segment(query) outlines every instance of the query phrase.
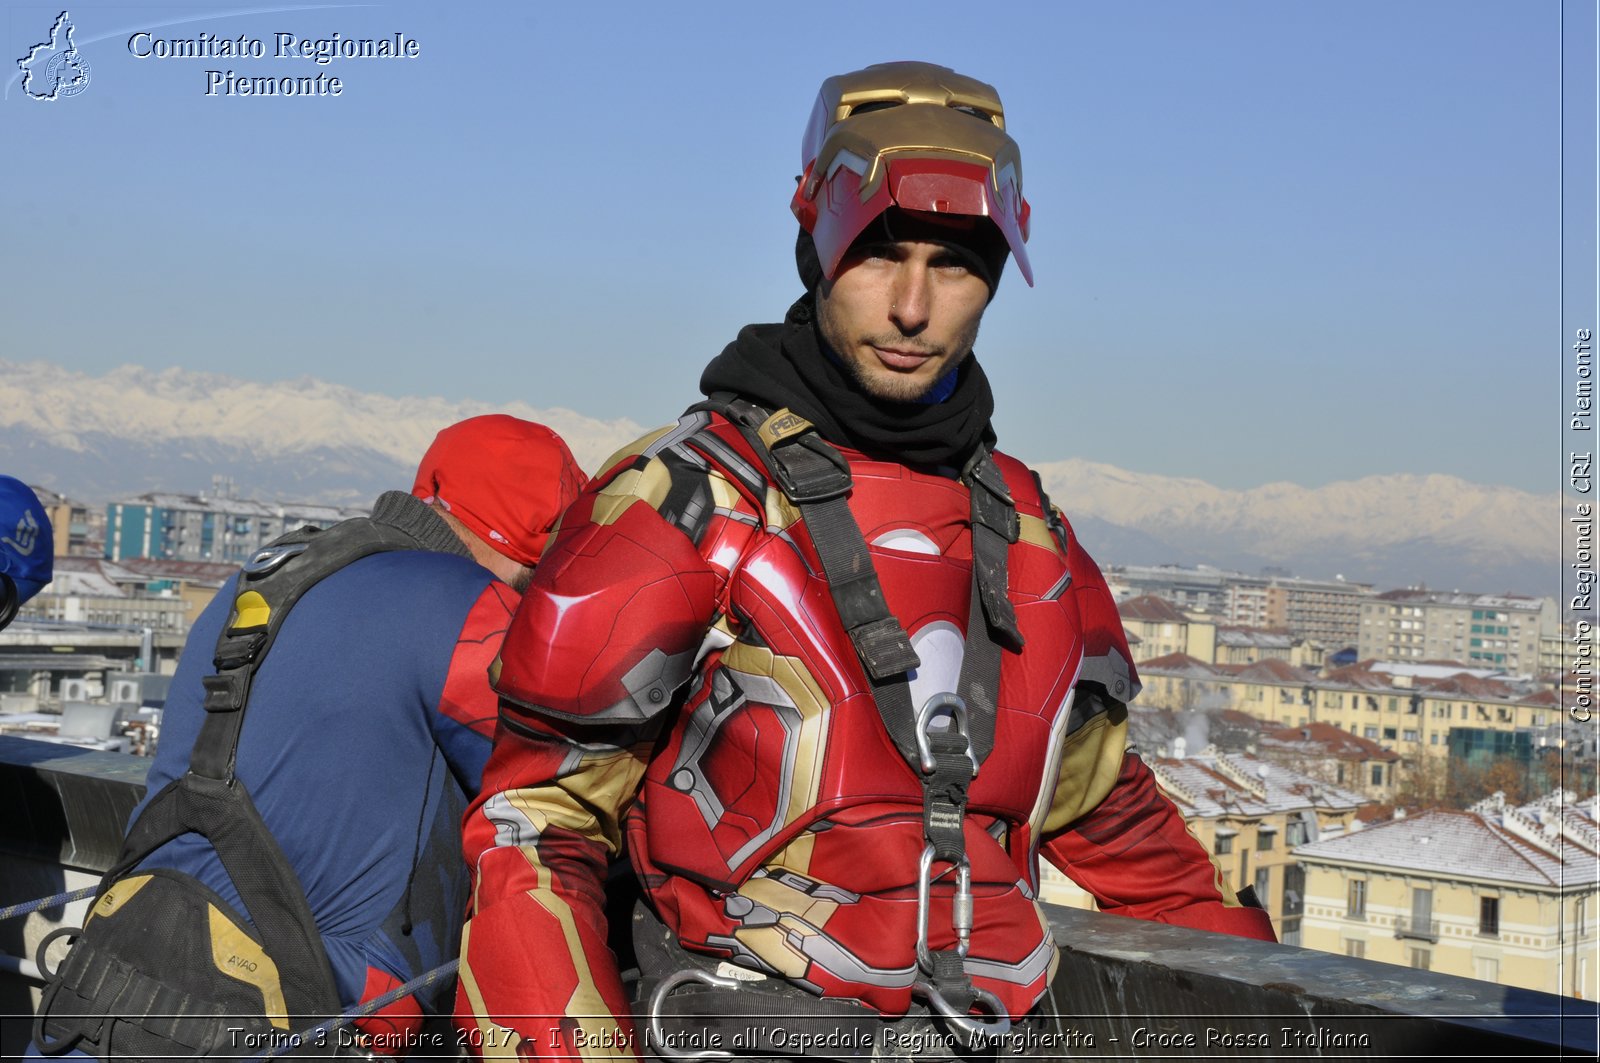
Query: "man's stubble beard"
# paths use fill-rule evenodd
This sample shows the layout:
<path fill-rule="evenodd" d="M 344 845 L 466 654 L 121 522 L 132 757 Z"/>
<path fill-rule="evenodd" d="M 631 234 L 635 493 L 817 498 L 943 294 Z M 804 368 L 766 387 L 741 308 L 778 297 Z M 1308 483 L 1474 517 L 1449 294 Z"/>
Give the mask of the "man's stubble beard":
<path fill-rule="evenodd" d="M 887 370 L 876 376 L 857 359 L 846 355 L 843 351 L 855 349 L 839 324 L 831 318 L 826 301 L 819 299 L 818 327 L 824 341 L 844 367 L 857 389 L 874 398 L 890 402 L 913 403 L 921 400 L 972 354 L 982 319 L 974 321 L 968 334 L 959 336 L 952 345 L 963 351 L 960 356 L 950 361 L 939 376 L 926 380 L 895 374 Z M 866 342 L 885 347 L 922 347 L 917 338 L 897 334 L 866 338 Z M 942 353 L 945 348 L 939 348 L 932 353 Z"/>

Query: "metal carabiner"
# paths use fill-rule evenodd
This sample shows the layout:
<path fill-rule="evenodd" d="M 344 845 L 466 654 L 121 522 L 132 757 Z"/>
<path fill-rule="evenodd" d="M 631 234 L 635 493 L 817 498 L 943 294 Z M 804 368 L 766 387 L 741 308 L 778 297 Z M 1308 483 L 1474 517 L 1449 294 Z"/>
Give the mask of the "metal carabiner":
<path fill-rule="evenodd" d="M 930 982 L 918 981 L 913 984 L 913 993 L 924 998 L 932 1010 L 964 1036 L 969 1049 L 981 1048 L 980 1038 L 993 1039 L 1003 1037 L 1010 1032 L 1011 1020 L 999 998 L 990 991 L 974 987 L 976 1003 L 985 1007 L 991 1013 L 987 1018 L 972 1015 L 956 1009 Z"/>
<path fill-rule="evenodd" d="M 931 904 L 932 866 L 934 859 L 934 846 L 930 843 L 924 847 L 919 863 L 917 894 L 917 931 L 916 950 L 919 967 L 930 974 L 933 969 L 932 951 L 928 942 L 928 921 Z M 962 861 L 953 865 L 957 875 L 956 892 L 952 902 L 952 925 L 958 935 L 957 953 L 964 959 L 969 952 L 973 908 L 970 864 L 964 856 Z"/>
<path fill-rule="evenodd" d="M 719 1049 L 709 1049 L 691 1052 L 681 1052 L 671 1045 L 661 1021 L 661 1011 L 666 999 L 678 986 L 695 981 L 718 988 L 737 989 L 739 984 L 736 980 L 694 969 L 685 969 L 674 973 L 661 981 L 651 994 L 648 1007 L 648 1033 L 655 1043 L 651 1046 L 659 1057 L 680 1060 L 732 1060 L 735 1053 Z"/>
<path fill-rule="evenodd" d="M 915 727 L 920 769 L 924 775 L 932 775 L 936 766 L 935 758 L 929 743 L 928 728 L 938 710 L 947 708 L 951 710 L 951 728 L 966 741 L 966 754 L 972 765 L 972 776 L 976 777 L 979 767 L 978 760 L 971 748 L 968 710 L 964 699 L 952 692 L 940 692 L 929 697 L 917 711 L 915 717 Z"/>

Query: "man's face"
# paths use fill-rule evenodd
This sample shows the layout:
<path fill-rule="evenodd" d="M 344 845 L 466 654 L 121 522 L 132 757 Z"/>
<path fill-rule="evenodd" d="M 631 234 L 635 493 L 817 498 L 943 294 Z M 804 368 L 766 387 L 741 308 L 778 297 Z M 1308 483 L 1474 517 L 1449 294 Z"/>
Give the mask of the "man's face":
<path fill-rule="evenodd" d="M 861 389 L 876 398 L 904 402 L 918 400 L 971 352 L 990 293 L 988 285 L 960 253 L 941 243 L 922 240 L 906 240 L 857 246 L 845 255 L 833 281 L 821 284 L 817 299 L 820 329 L 829 346 L 840 356 Z"/>

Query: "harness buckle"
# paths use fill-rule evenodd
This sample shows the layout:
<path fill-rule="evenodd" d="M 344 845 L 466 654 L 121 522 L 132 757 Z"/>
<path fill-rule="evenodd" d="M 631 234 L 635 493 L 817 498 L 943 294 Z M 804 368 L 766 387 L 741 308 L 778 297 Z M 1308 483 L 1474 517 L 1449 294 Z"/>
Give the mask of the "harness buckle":
<path fill-rule="evenodd" d="M 852 482 L 849 466 L 841 454 L 812 431 L 779 439 L 768 448 L 771 469 L 788 501 L 796 505 L 817 504 L 845 497 L 850 493 Z"/>
<path fill-rule="evenodd" d="M 979 762 L 971 747 L 968 709 L 964 699 L 953 692 L 941 692 L 931 696 L 917 711 L 915 719 L 915 729 L 920 771 L 925 775 L 932 775 L 936 768 L 935 756 L 930 743 L 930 726 L 935 719 L 944 718 L 950 721 L 950 730 L 961 737 L 965 744 L 964 753 L 971 762 L 973 778 L 978 774 Z M 948 714 L 940 715 L 940 710 L 950 709 Z"/>
<path fill-rule="evenodd" d="M 241 568 L 247 577 L 260 578 L 275 571 L 292 558 L 306 551 L 311 545 L 309 541 L 270 544 L 256 551 Z"/>
<path fill-rule="evenodd" d="M 651 993 L 648 1004 L 648 1036 L 654 1043 L 649 1046 L 661 1058 L 689 1061 L 704 1060 L 732 1060 L 735 1053 L 719 1049 L 707 1049 L 682 1053 L 672 1044 L 661 1021 L 662 1008 L 668 996 L 681 985 L 696 982 L 722 989 L 737 989 L 739 984 L 736 980 L 695 969 L 683 969 L 672 974 L 661 981 Z"/>

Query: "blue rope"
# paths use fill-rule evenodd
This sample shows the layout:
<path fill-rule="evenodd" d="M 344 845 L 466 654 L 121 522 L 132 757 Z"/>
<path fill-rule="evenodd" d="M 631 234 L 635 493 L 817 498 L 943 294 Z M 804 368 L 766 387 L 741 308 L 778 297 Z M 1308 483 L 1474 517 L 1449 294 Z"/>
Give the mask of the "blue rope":
<path fill-rule="evenodd" d="M 316 1044 L 319 1038 L 358 1019 L 368 1016 L 409 995 L 454 974 L 459 966 L 460 961 L 458 957 L 449 961 L 355 1008 L 297 1034 L 286 1035 L 282 1043 L 277 1044 L 268 1052 L 245 1062 L 256 1063 L 276 1058 L 298 1049 L 308 1042 Z"/>
<path fill-rule="evenodd" d="M 26 914 L 42 909 L 55 907 L 92 896 L 98 891 L 99 886 L 95 885 L 26 902 L 0 908 L 0 921 Z"/>

